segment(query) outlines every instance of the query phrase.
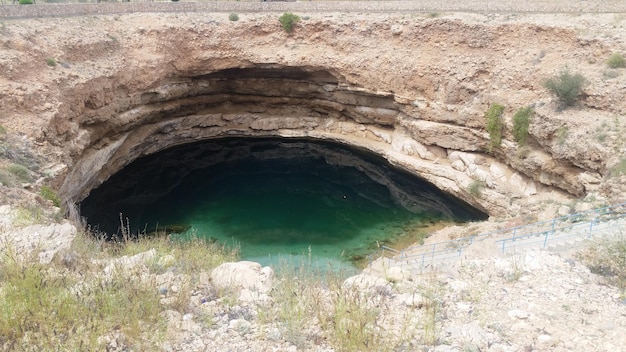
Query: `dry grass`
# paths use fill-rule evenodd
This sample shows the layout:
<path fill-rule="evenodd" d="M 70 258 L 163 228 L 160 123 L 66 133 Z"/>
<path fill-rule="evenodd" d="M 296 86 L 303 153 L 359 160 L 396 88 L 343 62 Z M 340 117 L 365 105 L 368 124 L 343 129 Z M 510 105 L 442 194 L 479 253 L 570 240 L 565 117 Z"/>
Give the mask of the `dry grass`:
<path fill-rule="evenodd" d="M 146 264 L 152 274 L 174 269 L 178 275 L 190 278 L 189 284 L 200 273 L 211 269 L 223 261 L 236 259 L 236 252 L 197 239 L 186 242 L 173 242 L 166 238 L 144 239 L 123 244 L 111 244 L 84 234 L 77 237 L 71 250 L 61 255 L 50 265 L 40 264 L 36 255 L 17 254 L 8 248 L 0 257 L 0 349 L 16 351 L 47 350 L 106 350 L 112 341 L 131 350 L 157 350 L 164 338 L 165 326 L 159 314 L 168 309 L 178 309 L 184 312 L 189 300 L 189 290 L 181 287 L 178 300 L 170 304 L 162 304 L 154 276 L 139 275 L 137 271 L 126 268 L 114 269 L 108 276 L 102 269 L 102 263 L 94 259 L 112 260 L 121 256 L 144 252 L 148 249 L 155 248 L 157 254 L 152 262 Z M 159 267 L 159 259 L 165 256 L 176 258 Z"/>

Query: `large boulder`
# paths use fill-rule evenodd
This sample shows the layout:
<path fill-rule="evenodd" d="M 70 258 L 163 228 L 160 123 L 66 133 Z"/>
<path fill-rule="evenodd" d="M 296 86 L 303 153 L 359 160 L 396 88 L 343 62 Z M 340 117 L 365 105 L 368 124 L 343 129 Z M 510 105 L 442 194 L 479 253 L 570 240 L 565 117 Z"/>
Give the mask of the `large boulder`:
<path fill-rule="evenodd" d="M 262 267 L 259 263 L 247 261 L 242 261 L 238 262 L 230 262 L 224 263 L 214 269 L 211 273 L 211 280 L 214 286 L 218 289 L 223 289 L 240 290 L 244 289 L 252 291 L 267 293 L 271 289 L 274 276 L 273 270 L 269 267 Z"/>
<path fill-rule="evenodd" d="M 60 251 L 68 250 L 77 233 L 77 228 L 67 221 L 45 225 L 40 224 L 32 225 L 21 228 L 15 228 L 4 233 L 0 233 L 0 241 L 7 243 L 19 254 L 24 255 L 31 253 L 37 253 L 40 262 L 44 264 L 50 263 L 56 254 Z"/>

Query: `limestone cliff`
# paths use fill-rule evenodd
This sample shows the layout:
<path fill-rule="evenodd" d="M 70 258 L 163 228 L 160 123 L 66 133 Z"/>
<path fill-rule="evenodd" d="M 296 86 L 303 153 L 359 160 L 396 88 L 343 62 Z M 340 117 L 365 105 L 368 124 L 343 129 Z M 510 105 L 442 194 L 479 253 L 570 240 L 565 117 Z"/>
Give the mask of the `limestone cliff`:
<path fill-rule="evenodd" d="M 603 61 L 613 52 L 626 52 L 625 20 L 616 14 L 578 16 L 445 14 L 436 18 L 421 13 L 365 15 L 332 13 L 308 15 L 290 35 L 281 28 L 276 14 L 241 14 L 238 22 L 229 21 L 227 14 L 194 13 L 190 14 L 139 14 L 7 21 L 0 28 L 0 102 L 3 112 L 0 123 L 13 133 L 22 133 L 35 140 L 41 153 L 67 166 L 57 177 L 63 199 L 77 201 L 137 157 L 185 143 L 223 136 L 272 136 L 316 138 L 367 149 L 492 215 L 507 215 L 534 210 L 526 205 L 548 197 L 582 197 L 591 192 L 612 201 L 624 199 L 624 175 L 610 171 L 626 153 L 622 137 L 626 120 L 624 69 L 609 70 Z M 542 82 L 565 67 L 583 74 L 588 81 L 576 106 L 560 111 Z M 502 145 L 490 152 L 484 114 L 491 103 L 505 104 L 505 133 Z M 520 148 L 511 135 L 512 115 L 523 106 L 534 106 L 528 145 Z M 485 184 L 481 192 L 471 192 L 472 184 Z"/>

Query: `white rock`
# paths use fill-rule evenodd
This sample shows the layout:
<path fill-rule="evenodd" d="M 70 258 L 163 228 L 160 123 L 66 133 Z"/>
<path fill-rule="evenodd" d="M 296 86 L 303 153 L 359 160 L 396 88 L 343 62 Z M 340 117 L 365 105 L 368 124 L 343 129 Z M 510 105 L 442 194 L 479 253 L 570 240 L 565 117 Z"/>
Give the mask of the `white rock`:
<path fill-rule="evenodd" d="M 408 307 L 420 307 L 423 303 L 423 298 L 418 292 L 412 294 L 410 293 L 405 293 L 397 295 L 395 298 L 401 304 Z"/>
<path fill-rule="evenodd" d="M 529 318 L 529 314 L 526 312 L 522 310 L 518 309 L 512 309 L 514 310 L 509 310 L 508 313 L 509 317 L 522 320 L 527 319 Z"/>
<path fill-rule="evenodd" d="M 410 272 L 407 271 L 399 267 L 392 267 L 387 270 L 386 275 L 387 280 L 391 282 L 399 282 L 403 281 L 407 279 L 411 276 Z"/>
<path fill-rule="evenodd" d="M 248 289 L 261 292 L 268 292 L 271 288 L 274 276 L 273 270 L 268 267 L 264 268 L 258 263 L 245 261 L 239 262 L 230 262 L 224 263 L 214 269 L 211 273 L 211 280 L 216 288 L 221 289 Z"/>
<path fill-rule="evenodd" d="M 364 273 L 347 278 L 343 283 L 343 286 L 347 288 L 355 288 L 360 290 L 364 290 L 382 288 L 386 287 L 389 285 L 388 281 L 379 277 L 374 276 L 367 274 Z"/>
<path fill-rule="evenodd" d="M 538 345 L 549 346 L 553 344 L 554 340 L 551 336 L 546 334 L 542 334 L 537 337 L 537 343 Z"/>
<path fill-rule="evenodd" d="M 504 177 L 505 175 L 505 173 L 503 169 L 495 163 L 494 163 L 490 165 L 490 172 L 492 177 L 496 179 L 500 179 Z"/>
<path fill-rule="evenodd" d="M 466 169 L 466 167 L 464 163 L 459 159 L 460 160 L 454 160 L 451 164 L 452 168 L 453 168 L 459 171 L 465 171 Z"/>
<path fill-rule="evenodd" d="M 45 225 L 37 224 L 14 230 L 4 233 L 0 233 L 0 241 L 5 245 L 12 246 L 16 253 L 29 253 L 33 251 L 39 251 L 38 256 L 41 263 L 46 264 L 50 263 L 58 251 L 68 250 L 77 233 L 76 227 L 66 221 L 60 224 L 53 224 Z M 9 207 L 3 207 L 0 211 L 0 218 L 11 217 L 11 214 L 2 216 L 1 212 L 11 212 Z M 5 222 L 10 220 L 4 219 Z"/>
<path fill-rule="evenodd" d="M 391 26 L 391 33 L 394 35 L 400 35 L 402 33 L 403 29 L 404 28 L 400 25 L 396 24 Z"/>

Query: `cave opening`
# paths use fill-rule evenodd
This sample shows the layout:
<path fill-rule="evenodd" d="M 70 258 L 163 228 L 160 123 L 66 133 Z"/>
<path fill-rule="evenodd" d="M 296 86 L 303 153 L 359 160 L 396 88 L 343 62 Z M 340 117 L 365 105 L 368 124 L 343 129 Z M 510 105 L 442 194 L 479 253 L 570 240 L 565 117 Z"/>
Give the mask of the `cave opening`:
<path fill-rule="evenodd" d="M 126 226 L 134 234 L 150 234 L 162 229 L 179 239 L 196 236 L 239 248 L 242 259 L 257 261 L 265 265 L 274 264 L 286 256 L 297 261 L 310 256 L 319 265 L 332 265 L 336 267 L 354 267 L 382 244 L 400 245 L 416 242 L 429 231 L 450 223 L 485 219 L 488 215 L 419 178 L 392 166 L 383 158 L 367 151 L 332 142 L 298 138 L 219 138 L 174 147 L 137 159 L 92 191 L 80 204 L 81 213 L 93 229 L 111 238 L 118 237 Z"/>

